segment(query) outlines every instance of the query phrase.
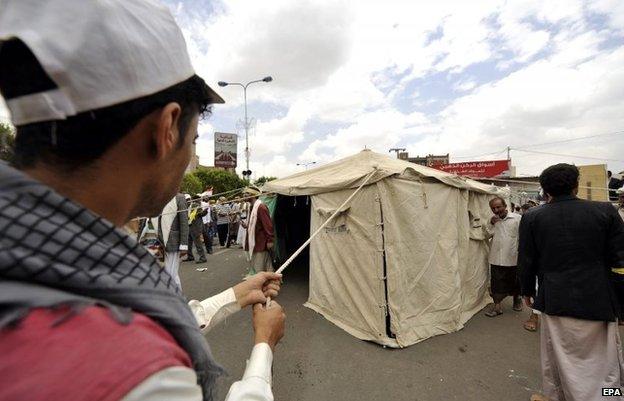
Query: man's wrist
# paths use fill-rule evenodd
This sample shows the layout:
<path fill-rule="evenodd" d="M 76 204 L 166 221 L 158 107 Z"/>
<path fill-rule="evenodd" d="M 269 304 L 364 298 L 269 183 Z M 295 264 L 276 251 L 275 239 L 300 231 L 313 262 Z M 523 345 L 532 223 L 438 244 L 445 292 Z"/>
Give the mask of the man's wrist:
<path fill-rule="evenodd" d="M 236 298 L 236 300 L 240 307 L 242 309 L 249 305 L 246 295 L 248 291 L 245 287 L 247 283 L 245 282 L 241 282 L 232 287 L 232 289 Z"/>
<path fill-rule="evenodd" d="M 271 341 L 270 337 L 271 336 L 267 334 L 267 335 L 260 333 L 256 333 L 255 336 L 254 341 L 254 345 L 263 344 L 263 343 L 268 345 L 274 353 L 276 343 L 275 341 Z"/>

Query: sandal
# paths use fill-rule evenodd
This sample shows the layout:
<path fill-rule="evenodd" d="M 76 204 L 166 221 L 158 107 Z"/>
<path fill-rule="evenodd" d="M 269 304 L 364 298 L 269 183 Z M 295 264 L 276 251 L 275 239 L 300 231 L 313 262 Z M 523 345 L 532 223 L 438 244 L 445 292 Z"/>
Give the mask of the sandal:
<path fill-rule="evenodd" d="M 502 311 L 498 311 L 494 309 L 491 310 L 485 313 L 485 316 L 490 317 L 495 317 L 504 313 Z"/>

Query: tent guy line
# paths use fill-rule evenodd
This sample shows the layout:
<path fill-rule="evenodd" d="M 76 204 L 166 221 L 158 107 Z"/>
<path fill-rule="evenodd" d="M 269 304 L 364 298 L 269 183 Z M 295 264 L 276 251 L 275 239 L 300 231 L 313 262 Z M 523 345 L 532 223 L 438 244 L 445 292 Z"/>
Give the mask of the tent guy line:
<path fill-rule="evenodd" d="M 340 213 L 340 212 L 355 196 L 368 182 L 370 179 L 378 169 L 378 165 L 372 165 L 373 169 L 362 183 L 334 212 L 297 250 L 277 269 L 276 273 L 281 274 L 292 262 L 311 242 L 328 224 L 332 219 Z M 266 306 L 269 307 L 270 306 L 271 298 L 267 296 Z"/>

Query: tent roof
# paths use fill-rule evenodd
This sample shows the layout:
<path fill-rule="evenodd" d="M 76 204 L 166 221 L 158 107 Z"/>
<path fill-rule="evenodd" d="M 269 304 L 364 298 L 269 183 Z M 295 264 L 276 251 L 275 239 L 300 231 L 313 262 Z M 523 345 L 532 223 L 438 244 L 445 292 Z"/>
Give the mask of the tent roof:
<path fill-rule="evenodd" d="M 506 189 L 485 184 L 449 173 L 394 158 L 368 150 L 364 150 L 356 154 L 319 167 L 266 183 L 263 187 L 263 191 L 292 196 L 301 195 L 311 195 L 358 187 L 372 171 L 376 170 L 368 182 L 370 184 L 391 176 L 398 176 L 404 179 L 420 180 L 433 179 L 451 186 L 483 193 L 499 195 L 508 195 Z"/>

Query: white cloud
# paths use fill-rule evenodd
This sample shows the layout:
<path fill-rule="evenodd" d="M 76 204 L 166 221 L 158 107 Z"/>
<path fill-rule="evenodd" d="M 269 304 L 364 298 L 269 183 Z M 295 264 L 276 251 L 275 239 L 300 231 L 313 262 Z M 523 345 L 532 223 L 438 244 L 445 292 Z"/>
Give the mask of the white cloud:
<path fill-rule="evenodd" d="M 186 17 L 185 30 L 195 65 L 209 81 L 226 80 L 244 81 L 271 74 L 276 81 L 254 90 L 254 98 L 288 108 L 279 118 L 267 113 L 258 116 L 258 124 L 251 138 L 253 167 L 269 175 L 284 175 L 298 161 L 328 161 L 368 147 L 385 153 L 390 146 L 406 146 L 414 153 L 477 154 L 501 150 L 508 145 L 515 146 L 624 129 L 621 99 L 624 63 L 621 45 L 610 51 L 603 46 L 623 33 L 624 3 L 617 0 L 526 0 L 522 1 L 484 0 L 477 3 L 454 0 L 442 0 L 428 3 L 388 0 L 381 8 L 377 1 L 253 2 L 227 0 L 217 7 L 217 13 L 201 21 Z M 545 150 L 618 158 L 613 147 L 580 141 Z M 520 172 L 535 172 L 550 162 L 548 156 L 524 156 L 517 152 Z M 439 95 L 414 83 L 427 83 L 434 73 L 450 73 Z M 240 93 L 221 90 L 229 104 L 223 110 L 239 107 Z M 315 123 L 337 122 L 341 128 L 328 132 L 315 129 Z M 498 73 L 487 68 L 465 71 L 483 62 L 498 66 Z M 436 104 L 449 104 L 442 112 L 434 108 Z M 310 144 L 303 152 L 299 151 L 301 142 Z"/>
<path fill-rule="evenodd" d="M 602 15 L 607 18 L 608 24 L 610 28 L 624 35 L 624 2 L 617 0 L 593 0 L 587 4 L 589 9 Z"/>
<path fill-rule="evenodd" d="M 559 65 L 559 57 L 539 61 L 494 83 L 482 86 L 471 94 L 458 99 L 442 113 L 439 123 L 441 135 L 415 142 L 411 146 L 424 147 L 433 151 L 446 153 L 450 150 L 452 155 L 484 153 L 503 149 L 509 145 L 518 147 L 588 135 L 607 133 L 624 128 L 624 115 L 620 112 L 624 107 L 624 56 L 624 47 L 609 53 L 605 52 L 591 60 L 577 66 Z M 623 159 L 624 140 L 612 136 L 607 143 L 598 141 L 580 141 L 547 148 L 536 148 L 535 150 L 609 159 Z M 535 174 L 554 160 L 552 156 L 518 153 L 520 172 Z M 570 162 L 599 163 L 590 159 L 567 159 Z"/>
<path fill-rule="evenodd" d="M 261 98 L 281 103 L 293 93 L 324 86 L 331 74 L 348 60 L 351 40 L 351 12 L 345 1 L 302 1 L 292 2 L 285 0 L 266 2 L 253 2 L 233 0 L 224 3 L 223 11 L 209 20 L 181 19 L 188 22 L 184 29 L 194 64 L 200 74 L 212 82 L 219 80 L 245 82 L 271 75 L 275 80 L 258 94 Z"/>
<path fill-rule="evenodd" d="M 339 129 L 336 133 L 329 135 L 323 139 L 319 139 L 312 142 L 308 149 L 299 156 L 299 161 L 307 161 L 326 162 L 355 153 L 365 148 L 371 149 L 383 153 L 387 153 L 388 149 L 397 145 L 402 138 L 409 134 L 416 134 L 427 129 L 427 120 L 421 113 L 403 114 L 393 109 L 385 109 L 363 114 L 357 122 L 347 128 Z"/>

